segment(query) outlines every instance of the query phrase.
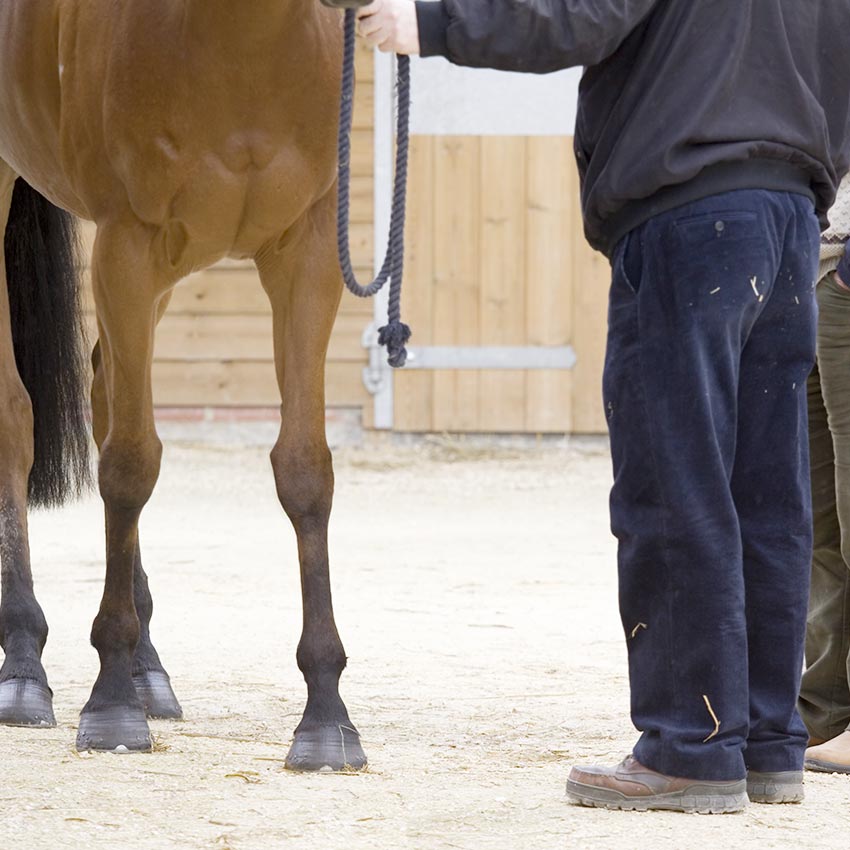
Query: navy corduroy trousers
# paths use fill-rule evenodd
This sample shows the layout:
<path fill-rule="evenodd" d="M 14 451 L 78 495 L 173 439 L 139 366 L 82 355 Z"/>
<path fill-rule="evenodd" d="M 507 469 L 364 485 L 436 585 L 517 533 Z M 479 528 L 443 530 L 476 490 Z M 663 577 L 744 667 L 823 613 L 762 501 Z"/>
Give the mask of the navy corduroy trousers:
<path fill-rule="evenodd" d="M 802 770 L 807 734 L 795 707 L 802 670 L 812 540 L 805 384 L 814 361 L 817 306 L 814 295 L 820 231 L 811 201 L 800 195 L 747 189 L 707 198 L 656 216 L 625 236 L 614 253 L 603 397 L 610 429 L 615 481 L 611 496 L 612 530 L 618 539 L 620 610 L 628 648 L 633 721 L 642 734 L 633 754 L 645 766 L 670 775 L 697 779 L 740 780 L 748 771 Z"/>

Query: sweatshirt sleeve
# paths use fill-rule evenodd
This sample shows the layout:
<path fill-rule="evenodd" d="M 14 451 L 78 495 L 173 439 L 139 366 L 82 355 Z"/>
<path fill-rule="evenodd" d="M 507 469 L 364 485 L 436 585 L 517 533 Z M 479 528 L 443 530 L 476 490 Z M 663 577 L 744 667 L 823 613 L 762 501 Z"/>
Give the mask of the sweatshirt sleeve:
<path fill-rule="evenodd" d="M 415 0 L 422 56 L 444 56 L 454 64 L 514 71 L 545 73 L 570 67 L 596 64 L 612 54 L 635 27 L 644 19 L 661 0 L 438 0 Z"/>

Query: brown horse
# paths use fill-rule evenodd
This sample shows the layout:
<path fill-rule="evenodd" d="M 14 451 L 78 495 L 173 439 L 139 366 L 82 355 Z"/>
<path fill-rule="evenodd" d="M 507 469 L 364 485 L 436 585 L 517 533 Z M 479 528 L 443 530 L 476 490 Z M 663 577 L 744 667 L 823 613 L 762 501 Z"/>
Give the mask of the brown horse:
<path fill-rule="evenodd" d="M 150 372 L 155 328 L 179 279 L 224 257 L 253 258 L 273 308 L 276 369 L 282 400 L 282 428 L 271 457 L 279 498 L 297 533 L 303 593 L 303 631 L 296 658 L 307 682 L 307 703 L 287 763 L 301 770 L 363 766 L 366 758 L 337 689 L 346 658 L 334 621 L 328 570 L 327 532 L 334 476 L 324 428 L 324 364 L 329 337 L 342 291 L 335 240 L 336 143 L 341 29 L 339 14 L 312 0 L 28 0 L 0 0 L 0 223 L 6 234 L 0 293 L 0 554 L 2 561 L 0 641 L 7 655 L 0 676 L 0 721 L 12 724 L 53 723 L 50 689 L 40 659 L 48 628 L 33 592 L 27 539 L 26 502 L 57 503 L 86 476 L 76 283 L 69 213 L 97 223 L 92 272 L 98 331 L 91 399 L 94 437 L 100 452 L 98 476 L 107 524 L 105 593 L 90 638 L 100 657 L 100 673 L 79 721 L 78 748 L 150 750 L 147 716 L 179 717 L 181 712 L 147 630 L 153 607 L 139 553 L 138 521 L 159 477 L 161 446 L 154 425 Z"/>

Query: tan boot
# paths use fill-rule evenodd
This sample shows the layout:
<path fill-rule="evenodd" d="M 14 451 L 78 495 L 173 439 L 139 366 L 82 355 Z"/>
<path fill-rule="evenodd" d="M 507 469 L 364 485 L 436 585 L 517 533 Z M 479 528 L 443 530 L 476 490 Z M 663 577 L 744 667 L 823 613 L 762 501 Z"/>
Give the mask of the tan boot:
<path fill-rule="evenodd" d="M 805 767 L 809 770 L 821 772 L 845 774 L 850 774 L 850 729 L 830 741 L 816 746 L 809 747 L 806 751 Z"/>

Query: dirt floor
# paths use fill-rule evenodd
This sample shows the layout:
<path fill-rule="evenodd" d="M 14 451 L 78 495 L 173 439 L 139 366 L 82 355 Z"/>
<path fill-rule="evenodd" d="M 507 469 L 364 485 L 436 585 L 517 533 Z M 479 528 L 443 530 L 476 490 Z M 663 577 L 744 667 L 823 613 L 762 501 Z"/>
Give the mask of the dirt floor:
<path fill-rule="evenodd" d="M 575 762 L 620 760 L 635 740 L 629 721 L 624 644 L 616 612 L 614 545 L 607 526 L 608 455 L 603 442 L 484 448 L 465 442 L 440 441 L 416 446 L 337 451 L 337 494 L 331 544 L 337 618 L 350 660 L 342 691 L 371 760 L 364 775 L 291 775 L 282 765 L 306 692 L 293 658 L 301 624 L 295 539 L 276 501 L 265 450 L 167 443 L 160 486 L 143 519 L 143 548 L 156 602 L 153 635 L 186 712 L 184 723 L 154 722 L 157 751 L 150 755 L 75 754 L 75 721 L 96 674 L 96 655 L 86 639 L 101 593 L 103 536 L 100 503 L 94 498 L 56 513 L 34 515 L 30 524 L 37 590 L 52 629 L 44 659 L 55 694 L 58 729 L 0 729 L 0 850 L 135 848 L 381 848 L 546 850 L 550 848 L 847 848 L 850 842 L 850 778 L 810 775 L 804 806 L 752 806 L 745 814 L 713 817 L 605 812 L 571 806 L 563 795 L 568 768 Z"/>

